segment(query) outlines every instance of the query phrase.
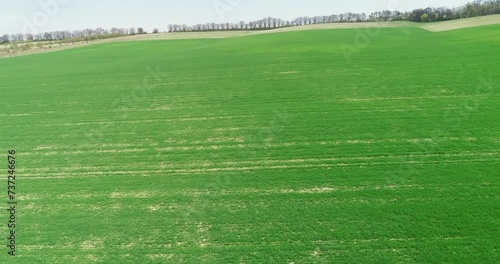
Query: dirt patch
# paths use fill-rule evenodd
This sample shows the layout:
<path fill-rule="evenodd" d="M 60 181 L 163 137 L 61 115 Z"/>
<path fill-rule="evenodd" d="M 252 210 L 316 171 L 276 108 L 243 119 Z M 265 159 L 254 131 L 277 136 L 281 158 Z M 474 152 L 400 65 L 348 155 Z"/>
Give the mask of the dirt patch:
<path fill-rule="evenodd" d="M 98 249 L 103 247 L 104 243 L 104 241 L 96 238 L 97 239 L 87 240 L 81 243 L 81 249 L 86 250 Z"/>
<path fill-rule="evenodd" d="M 153 212 L 159 211 L 159 210 L 163 208 L 163 206 L 161 205 L 156 205 L 152 206 L 154 205 L 150 206 L 149 205 L 148 209 Z"/>
<path fill-rule="evenodd" d="M 176 255 L 172 254 L 147 254 L 149 255 L 145 255 L 152 260 L 156 261 L 159 260 L 169 260 L 171 259 Z"/>

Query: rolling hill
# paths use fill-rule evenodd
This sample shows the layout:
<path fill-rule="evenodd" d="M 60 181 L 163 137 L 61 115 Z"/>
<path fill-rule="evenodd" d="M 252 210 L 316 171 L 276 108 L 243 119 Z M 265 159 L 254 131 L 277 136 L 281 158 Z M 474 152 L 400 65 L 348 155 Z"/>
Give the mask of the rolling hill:
<path fill-rule="evenodd" d="M 236 38 L 111 42 L 60 51 L 0 60 L 1 106 L 0 121 L 2 161 L 7 165 L 7 150 L 17 152 L 18 256 L 19 263 L 439 263 L 499 263 L 498 243 L 499 231 L 500 94 L 498 89 L 500 52 L 499 24 L 444 32 L 432 32 L 416 27 L 390 27 L 371 32 L 357 29 L 312 30 L 253 35 Z M 0 234 L 7 234 L 7 225 L 0 225 Z M 0 262 L 5 263 L 8 254 L 1 253 Z M 7 222 L 5 209 L 0 217 Z"/>

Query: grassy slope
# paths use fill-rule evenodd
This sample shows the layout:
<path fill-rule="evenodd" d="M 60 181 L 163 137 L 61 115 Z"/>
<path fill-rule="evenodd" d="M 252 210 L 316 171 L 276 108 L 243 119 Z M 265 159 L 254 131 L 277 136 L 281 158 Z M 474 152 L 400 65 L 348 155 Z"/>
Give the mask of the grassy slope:
<path fill-rule="evenodd" d="M 432 23 L 419 23 L 403 21 L 381 22 L 353 23 L 342 23 L 320 24 L 299 26 L 269 30 L 247 31 L 228 31 L 206 32 L 186 32 L 137 35 L 96 41 L 64 44 L 56 42 L 45 42 L 37 43 L 38 46 L 25 50 L 20 47 L 25 44 L 17 44 L 18 48 L 12 48 L 12 44 L 0 44 L 0 58 L 17 56 L 57 51 L 106 42 L 142 41 L 147 40 L 168 40 L 191 39 L 203 39 L 207 38 L 212 39 L 238 37 L 263 34 L 308 30 L 331 29 L 371 28 L 400 27 L 420 27 L 430 31 L 437 32 L 496 24 L 500 24 L 500 15 L 486 16 Z M 16 53 L 12 53 L 13 49 L 17 50 Z"/>
<path fill-rule="evenodd" d="M 11 146 L 19 151 L 21 205 L 19 210 L 21 247 L 17 261 L 27 263 L 79 263 L 90 260 L 100 260 L 108 263 L 169 262 L 206 263 L 309 263 L 387 263 L 410 262 L 494 263 L 500 260 L 495 242 L 499 234 L 499 122 L 498 63 L 499 25 L 442 33 L 432 33 L 419 29 L 386 29 L 348 63 L 340 49 L 340 43 L 354 43 L 357 30 L 294 32 L 232 39 L 113 43 L 51 53 L 0 60 L 2 105 L 0 117 L 1 147 Z M 134 87 L 141 87 L 148 67 L 161 69 L 160 80 L 150 80 L 157 87 L 131 97 Z M 480 84 L 481 76 L 491 77 L 495 90 Z"/>
<path fill-rule="evenodd" d="M 447 21 L 441 22 L 436 22 L 420 24 L 423 28 L 427 30 L 436 32 L 453 30 L 467 28 L 490 25 L 500 24 L 500 14 L 496 14 L 498 15 L 493 15 L 476 17 L 461 19 Z"/>

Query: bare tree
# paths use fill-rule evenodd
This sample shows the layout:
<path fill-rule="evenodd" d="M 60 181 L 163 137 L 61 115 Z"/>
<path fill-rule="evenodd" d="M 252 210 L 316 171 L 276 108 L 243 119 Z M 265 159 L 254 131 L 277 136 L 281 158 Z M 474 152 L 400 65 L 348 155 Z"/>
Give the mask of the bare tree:
<path fill-rule="evenodd" d="M 33 41 L 34 39 L 34 35 L 30 33 L 28 33 L 25 35 L 25 39 L 28 41 Z"/>
<path fill-rule="evenodd" d="M 10 39 L 8 35 L 6 34 L 0 37 L 0 43 L 10 43 Z"/>
<path fill-rule="evenodd" d="M 48 41 L 52 40 L 52 34 L 48 32 L 45 32 L 43 35 L 43 40 Z"/>

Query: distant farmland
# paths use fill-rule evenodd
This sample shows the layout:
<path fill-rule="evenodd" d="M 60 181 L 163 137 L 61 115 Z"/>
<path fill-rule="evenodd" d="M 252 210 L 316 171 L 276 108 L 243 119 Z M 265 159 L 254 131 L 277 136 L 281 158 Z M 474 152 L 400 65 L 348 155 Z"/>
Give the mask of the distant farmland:
<path fill-rule="evenodd" d="M 1 83 L 0 143 L 4 165 L 8 148 L 17 150 L 19 203 L 18 256 L 20 263 L 322 263 L 499 263 L 498 240 L 500 236 L 500 91 L 500 25 L 495 25 L 435 33 L 414 27 L 372 29 L 368 34 L 362 29 L 311 30 L 230 38 L 105 43 L 80 48 L 0 60 Z M 0 264 L 7 260 L 6 248 L 0 254 Z M 2 208 L 1 221 L 7 223 L 7 212 Z M 8 232 L 4 223 L 0 227 L 2 236 Z"/>

